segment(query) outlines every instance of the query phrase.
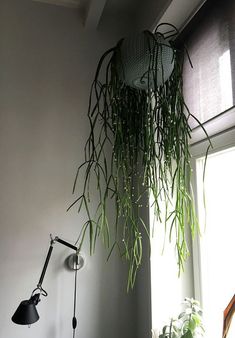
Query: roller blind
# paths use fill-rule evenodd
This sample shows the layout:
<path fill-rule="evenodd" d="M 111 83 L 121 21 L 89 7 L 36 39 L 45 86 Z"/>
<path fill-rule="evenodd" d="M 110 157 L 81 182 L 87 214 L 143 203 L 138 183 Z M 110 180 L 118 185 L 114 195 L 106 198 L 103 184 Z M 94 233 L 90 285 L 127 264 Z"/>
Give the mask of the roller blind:
<path fill-rule="evenodd" d="M 184 90 L 185 100 L 191 112 L 206 126 L 208 133 L 212 136 L 230 128 L 235 127 L 235 111 L 234 107 L 235 101 L 235 0 L 217 0 L 209 1 L 207 2 L 182 34 L 182 39 L 188 50 L 194 68 L 192 69 L 189 62 L 185 61 L 184 68 Z M 206 137 L 199 129 L 195 120 L 191 119 L 190 124 L 194 130 L 193 135 L 193 143 L 197 142 Z"/>

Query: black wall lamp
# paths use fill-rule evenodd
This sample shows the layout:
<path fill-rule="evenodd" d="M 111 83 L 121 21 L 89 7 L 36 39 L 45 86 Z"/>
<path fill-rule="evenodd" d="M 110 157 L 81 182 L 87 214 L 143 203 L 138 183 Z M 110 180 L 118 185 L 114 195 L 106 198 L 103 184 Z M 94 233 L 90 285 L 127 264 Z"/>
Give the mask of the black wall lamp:
<path fill-rule="evenodd" d="M 48 295 L 46 291 L 42 288 L 42 285 L 48 265 L 53 249 L 54 244 L 57 242 L 66 246 L 70 248 L 76 252 L 76 253 L 69 256 L 66 261 L 69 268 L 75 271 L 77 275 L 77 271 L 84 265 L 84 259 L 79 253 L 79 249 L 75 246 L 63 240 L 58 237 L 53 238 L 51 237 L 50 246 L 45 261 L 37 287 L 32 291 L 31 297 L 27 300 L 23 300 L 20 304 L 12 317 L 12 321 L 17 324 L 24 325 L 30 325 L 36 322 L 39 318 L 36 306 L 40 301 L 40 297 Z M 75 316 L 76 306 L 76 275 L 75 276 L 74 302 L 74 315 L 72 321 L 72 326 L 75 331 L 77 324 L 77 320 Z"/>

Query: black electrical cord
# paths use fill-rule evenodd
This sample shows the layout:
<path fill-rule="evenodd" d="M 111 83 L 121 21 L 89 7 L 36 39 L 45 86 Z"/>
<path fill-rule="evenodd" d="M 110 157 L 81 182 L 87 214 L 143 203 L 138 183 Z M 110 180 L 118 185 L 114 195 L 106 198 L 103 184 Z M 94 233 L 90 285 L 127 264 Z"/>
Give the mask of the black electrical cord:
<path fill-rule="evenodd" d="M 76 313 L 77 297 L 77 274 L 78 268 L 77 270 L 78 261 L 77 263 L 78 257 L 76 254 L 76 267 L 75 271 L 74 286 L 74 296 L 73 313 L 72 324 L 73 332 L 73 336 L 71 337 L 75 338 L 77 323 Z"/>

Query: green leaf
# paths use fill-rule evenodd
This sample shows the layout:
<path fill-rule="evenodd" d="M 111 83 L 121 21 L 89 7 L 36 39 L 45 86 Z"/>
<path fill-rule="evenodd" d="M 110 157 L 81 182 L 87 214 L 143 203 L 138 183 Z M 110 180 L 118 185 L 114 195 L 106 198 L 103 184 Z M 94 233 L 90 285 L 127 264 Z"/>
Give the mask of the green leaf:
<path fill-rule="evenodd" d="M 193 338 L 192 332 L 189 330 L 188 330 L 180 337 L 183 338 Z"/>
<path fill-rule="evenodd" d="M 188 327 L 191 332 L 195 332 L 194 331 L 197 326 L 197 323 L 196 322 L 192 317 L 188 324 Z"/>

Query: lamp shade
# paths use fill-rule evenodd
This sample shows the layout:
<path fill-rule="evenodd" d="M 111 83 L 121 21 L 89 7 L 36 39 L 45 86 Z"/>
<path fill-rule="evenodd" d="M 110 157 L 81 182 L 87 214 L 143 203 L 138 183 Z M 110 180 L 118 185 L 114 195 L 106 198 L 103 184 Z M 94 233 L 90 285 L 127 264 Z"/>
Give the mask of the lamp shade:
<path fill-rule="evenodd" d="M 17 324 L 25 325 L 29 325 L 35 323 L 39 318 L 38 311 L 37 313 L 36 305 L 32 297 L 28 300 L 25 300 L 21 302 L 17 309 L 12 317 L 12 321 Z"/>

